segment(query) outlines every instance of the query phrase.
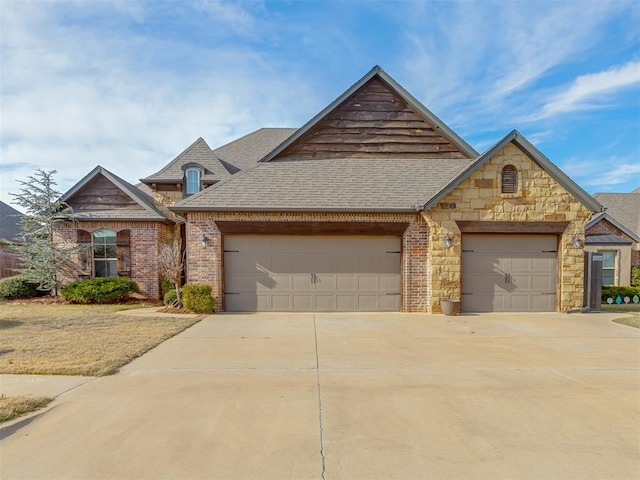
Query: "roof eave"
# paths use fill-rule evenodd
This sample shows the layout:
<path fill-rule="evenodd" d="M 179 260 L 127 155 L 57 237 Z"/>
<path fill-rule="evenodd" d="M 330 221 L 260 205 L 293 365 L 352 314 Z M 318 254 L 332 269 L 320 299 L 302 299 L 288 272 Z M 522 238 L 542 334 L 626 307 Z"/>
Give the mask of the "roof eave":
<path fill-rule="evenodd" d="M 191 213 L 189 212 L 311 212 L 316 213 L 321 212 L 344 213 L 416 213 L 416 210 L 412 208 L 385 209 L 379 208 L 353 208 L 349 207 L 339 208 L 321 208 L 299 207 L 283 207 L 279 208 L 275 207 L 188 207 L 172 206 L 168 209 L 175 212 Z"/>

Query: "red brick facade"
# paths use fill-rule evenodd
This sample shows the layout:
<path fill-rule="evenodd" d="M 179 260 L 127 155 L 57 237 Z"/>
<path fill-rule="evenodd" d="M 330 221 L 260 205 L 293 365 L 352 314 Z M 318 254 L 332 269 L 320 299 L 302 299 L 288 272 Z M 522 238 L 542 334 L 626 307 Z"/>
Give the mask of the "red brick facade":
<path fill-rule="evenodd" d="M 76 243 L 77 235 L 77 230 L 85 230 L 91 233 L 101 230 L 110 230 L 116 232 L 123 230 L 129 230 L 130 234 L 129 246 L 130 250 L 130 278 L 136 282 L 140 289 L 140 293 L 149 298 L 160 299 L 160 283 L 161 277 L 158 271 L 157 261 L 159 252 L 162 245 L 171 241 L 173 237 L 173 227 L 159 222 L 93 222 L 81 221 L 68 224 L 59 233 L 66 243 Z M 67 283 L 79 278 L 67 276 L 63 281 Z"/>

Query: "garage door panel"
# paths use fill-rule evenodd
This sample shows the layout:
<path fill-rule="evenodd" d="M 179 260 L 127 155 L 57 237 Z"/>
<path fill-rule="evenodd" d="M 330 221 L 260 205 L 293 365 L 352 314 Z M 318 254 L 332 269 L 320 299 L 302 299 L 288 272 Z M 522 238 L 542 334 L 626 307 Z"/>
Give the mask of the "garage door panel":
<path fill-rule="evenodd" d="M 554 235 L 464 234 L 462 240 L 463 255 L 462 260 L 462 310 L 469 312 L 512 311 L 555 311 L 556 307 L 557 259 L 556 247 L 558 238 Z"/>
<path fill-rule="evenodd" d="M 263 310 L 286 311 L 357 311 L 400 310 L 400 257 L 401 237 L 331 236 L 289 236 L 225 235 L 225 308 L 229 311 L 248 311 Z M 386 293 L 398 294 L 386 299 Z"/>

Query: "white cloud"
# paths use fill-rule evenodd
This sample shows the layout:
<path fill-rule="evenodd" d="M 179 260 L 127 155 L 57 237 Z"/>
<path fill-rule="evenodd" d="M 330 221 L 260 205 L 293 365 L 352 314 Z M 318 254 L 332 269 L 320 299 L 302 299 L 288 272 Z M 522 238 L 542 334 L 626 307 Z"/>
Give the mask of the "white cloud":
<path fill-rule="evenodd" d="M 24 178 L 37 168 L 58 170 L 59 189 L 65 191 L 98 164 L 131 182 L 155 172 L 201 135 L 213 148 L 263 126 L 296 126 L 314 113 L 316 96 L 305 81 L 292 72 L 282 72 L 260 53 L 243 46 L 191 44 L 179 38 L 158 38 L 130 26 L 127 35 L 111 24 L 136 22 L 146 13 L 136 10 L 108 9 L 109 4 L 90 2 L 77 9 L 74 4 L 38 3 L 3 3 L 2 62 L 2 125 L 0 143 L 0 199 L 10 203 L 9 193 L 20 189 L 15 180 Z M 94 3 L 109 20 L 106 26 L 92 17 Z M 69 21 L 69 15 L 87 15 L 79 21 Z"/>
<path fill-rule="evenodd" d="M 546 118 L 550 116 L 577 110 L 583 110 L 602 106 L 602 102 L 615 92 L 634 85 L 640 83 L 640 62 L 629 62 L 619 67 L 614 67 L 602 72 L 579 76 L 571 85 L 555 95 L 544 104 L 539 114 L 535 115 L 536 119 Z"/>
<path fill-rule="evenodd" d="M 596 160 L 568 160 L 562 165 L 562 169 L 581 185 L 591 191 L 617 191 L 616 186 L 628 183 L 633 184 L 640 185 L 640 164 L 634 156 L 624 157 L 611 156 L 607 158 L 604 157 Z"/>

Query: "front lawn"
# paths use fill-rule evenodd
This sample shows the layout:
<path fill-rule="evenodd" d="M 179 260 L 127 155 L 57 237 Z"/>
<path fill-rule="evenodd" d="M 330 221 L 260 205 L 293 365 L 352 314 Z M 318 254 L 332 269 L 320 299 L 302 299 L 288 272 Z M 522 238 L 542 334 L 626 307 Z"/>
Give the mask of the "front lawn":
<path fill-rule="evenodd" d="M 627 313 L 628 315 L 624 317 L 614 319 L 613 322 L 624 325 L 630 326 L 636 328 L 640 328 L 640 304 L 623 304 L 619 305 L 615 304 L 610 305 L 602 304 L 602 312 L 614 312 Z"/>
<path fill-rule="evenodd" d="M 169 338 L 184 330 L 200 320 L 204 316 L 183 318 L 155 316 L 143 317 L 116 314 L 117 311 L 133 307 L 118 305 L 98 305 L 92 306 L 57 304 L 50 305 L 29 303 L 9 302 L 0 304 L 0 374 L 47 374 L 99 376 L 113 374 L 122 366 Z"/>

